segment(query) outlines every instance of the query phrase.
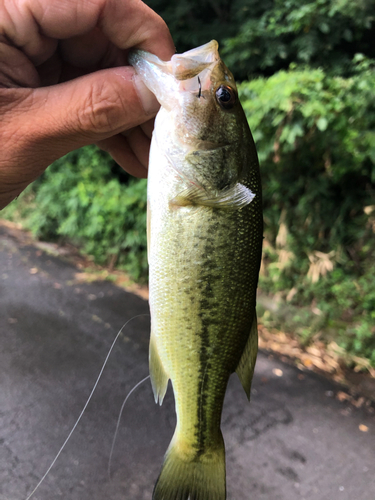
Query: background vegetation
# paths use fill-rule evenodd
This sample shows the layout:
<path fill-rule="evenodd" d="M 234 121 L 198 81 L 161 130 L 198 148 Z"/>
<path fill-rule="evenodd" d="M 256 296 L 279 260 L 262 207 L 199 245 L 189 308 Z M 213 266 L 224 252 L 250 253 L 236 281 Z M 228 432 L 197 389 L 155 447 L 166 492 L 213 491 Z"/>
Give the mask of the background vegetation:
<path fill-rule="evenodd" d="M 148 0 L 148 4 L 163 16 L 170 28 L 179 53 L 215 38 L 219 41 L 224 60 L 232 68 L 238 81 L 241 99 L 258 148 L 263 179 L 265 230 L 264 259 L 259 290 L 276 298 L 289 315 L 264 315 L 263 321 L 292 330 L 306 344 L 319 337 L 327 343 L 334 340 L 351 354 L 367 358 L 375 366 L 375 132 L 375 0 L 263 0 L 176 0 L 173 4 L 167 0 Z M 54 164 L 20 199 L 4 212 L 9 217 L 22 217 L 37 236 L 46 239 L 69 237 L 100 262 L 114 264 L 126 269 L 138 280 L 147 276 L 145 249 L 145 181 L 131 179 L 107 156 L 92 146 L 68 155 Z"/>

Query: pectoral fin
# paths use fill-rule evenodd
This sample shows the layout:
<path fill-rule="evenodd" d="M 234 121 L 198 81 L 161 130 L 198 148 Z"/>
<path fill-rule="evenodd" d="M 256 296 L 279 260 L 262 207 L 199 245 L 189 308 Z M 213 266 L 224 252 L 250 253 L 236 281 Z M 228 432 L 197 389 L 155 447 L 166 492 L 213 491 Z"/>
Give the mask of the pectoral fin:
<path fill-rule="evenodd" d="M 156 346 L 155 337 L 151 332 L 150 340 L 149 353 L 149 366 L 151 382 L 156 403 L 162 404 L 167 388 L 169 378 L 165 371 Z"/>
<path fill-rule="evenodd" d="M 258 339 L 257 320 L 256 313 L 254 310 L 254 317 L 247 343 L 244 350 L 241 358 L 236 370 L 238 376 L 249 400 L 250 400 L 250 394 L 251 384 L 253 376 L 257 354 L 258 348 Z"/>
<path fill-rule="evenodd" d="M 231 188 L 214 193 L 208 193 L 202 188 L 195 186 L 190 187 L 184 190 L 171 200 L 170 204 L 177 206 L 186 206 L 193 205 L 205 206 L 214 208 L 233 209 L 239 209 L 244 207 L 250 203 L 254 199 L 255 195 L 249 188 L 239 183 Z"/>

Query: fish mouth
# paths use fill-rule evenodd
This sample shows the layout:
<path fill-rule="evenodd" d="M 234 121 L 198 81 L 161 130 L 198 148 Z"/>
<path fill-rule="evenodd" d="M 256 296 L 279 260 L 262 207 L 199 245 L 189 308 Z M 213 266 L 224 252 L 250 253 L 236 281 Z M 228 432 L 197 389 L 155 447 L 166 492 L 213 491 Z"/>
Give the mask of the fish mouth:
<path fill-rule="evenodd" d="M 173 76 L 178 80 L 183 81 L 191 79 L 199 75 L 203 71 L 212 65 L 217 63 L 220 59 L 218 51 L 218 44 L 214 39 L 212 41 L 199 47 L 193 49 L 182 54 L 176 54 L 172 56 L 170 63 L 171 66 L 170 71 Z"/>
<path fill-rule="evenodd" d="M 210 81 L 210 75 L 212 68 L 220 62 L 220 58 L 218 50 L 218 44 L 214 39 L 211 42 L 181 54 L 177 54 L 173 55 L 170 61 L 163 61 L 153 54 L 140 50 L 132 51 L 129 55 L 129 63 L 133 66 L 141 77 L 146 86 L 154 93 L 160 104 L 168 109 L 173 107 L 174 96 L 178 95 L 182 91 L 196 91 L 198 94 L 198 84 L 195 77 L 200 76 L 199 85 L 199 93 L 209 89 L 211 84 Z"/>
<path fill-rule="evenodd" d="M 140 71 L 145 70 L 144 65 L 148 68 L 152 68 L 160 73 L 167 75 L 173 76 L 176 80 L 181 81 L 188 80 L 195 77 L 207 68 L 220 61 L 217 41 L 213 40 L 208 43 L 180 54 L 174 54 L 170 61 L 163 61 L 153 54 L 142 50 L 134 50 L 129 53 L 129 63 Z"/>

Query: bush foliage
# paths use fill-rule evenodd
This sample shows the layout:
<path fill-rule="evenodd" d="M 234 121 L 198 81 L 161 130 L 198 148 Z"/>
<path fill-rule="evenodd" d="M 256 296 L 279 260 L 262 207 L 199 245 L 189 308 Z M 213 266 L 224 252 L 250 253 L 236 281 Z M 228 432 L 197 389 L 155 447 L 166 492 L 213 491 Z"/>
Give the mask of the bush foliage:
<path fill-rule="evenodd" d="M 240 94 L 258 149 L 262 174 L 265 226 L 265 263 L 261 279 L 261 288 L 268 293 L 277 293 L 279 297 L 298 305 L 314 305 L 309 324 L 305 325 L 303 335 L 309 339 L 323 326 L 335 326 L 341 344 L 351 352 L 364 355 L 375 363 L 375 295 L 373 263 L 375 256 L 374 234 L 375 226 L 375 114 L 373 97 L 375 93 L 375 69 L 370 60 L 357 56 L 356 61 L 356 73 L 350 78 L 330 76 L 320 69 L 315 70 L 294 68 L 287 71 L 281 71 L 269 78 L 261 78 L 240 84 Z M 314 314 L 322 315 L 321 321 L 313 321 Z"/>
<path fill-rule="evenodd" d="M 261 2 L 257 0 L 176 0 L 172 3 L 168 0 L 147 0 L 147 3 L 165 19 L 172 33 L 178 53 L 184 51 L 213 39 L 218 40 L 227 64 L 234 71 L 236 78 L 245 79 L 252 75 L 262 74 L 270 75 L 281 69 L 287 69 L 292 62 L 308 64 L 312 67 L 321 67 L 334 74 L 347 74 L 351 72 L 351 63 L 355 53 L 361 53 L 371 58 L 375 58 L 374 31 L 375 0 L 265 0 Z"/>
<path fill-rule="evenodd" d="M 89 146 L 78 151 L 70 153 L 50 166 L 42 177 L 33 186 L 34 196 L 33 207 L 26 219 L 26 224 L 37 237 L 47 240 L 53 240 L 66 238 L 82 247 L 83 252 L 93 256 L 98 263 L 115 265 L 126 270 L 137 280 L 145 280 L 147 276 L 146 237 L 146 180 L 129 179 L 125 173 L 119 173 L 119 168 L 109 156 L 94 146 Z M 30 192 L 25 194 L 26 199 L 30 197 Z M 14 210 L 11 206 L 8 211 Z"/>

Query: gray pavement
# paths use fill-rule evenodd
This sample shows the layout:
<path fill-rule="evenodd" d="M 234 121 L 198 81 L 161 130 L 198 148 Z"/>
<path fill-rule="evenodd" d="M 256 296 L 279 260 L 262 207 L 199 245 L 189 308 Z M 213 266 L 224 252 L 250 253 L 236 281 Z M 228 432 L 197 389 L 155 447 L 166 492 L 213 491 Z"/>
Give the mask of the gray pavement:
<path fill-rule="evenodd" d="M 107 282 L 79 283 L 75 277 L 78 270 L 72 265 L 26 244 L 20 244 L 0 226 L 0 500 L 25 500 L 51 462 L 77 418 L 89 394 L 116 333 L 129 318 L 149 312 L 146 301 Z M 357 408 L 347 401 L 341 402 L 334 397 L 342 388 L 312 373 L 305 373 L 264 353 L 259 354 L 253 385 L 252 400 L 249 404 L 235 375 L 230 379 L 223 415 L 223 430 L 227 452 L 228 500 L 375 500 L 375 415 L 365 408 Z M 129 323 L 115 347 L 96 392 L 75 432 L 47 478 L 32 498 L 40 500 L 150 500 L 154 483 L 175 425 L 173 396 L 170 389 L 162 408 L 154 404 L 149 381 L 145 382 L 131 397 L 124 412 L 112 462 L 112 481 L 107 476 L 108 459 L 119 410 L 126 393 L 147 374 L 149 318 L 142 315 Z"/>

